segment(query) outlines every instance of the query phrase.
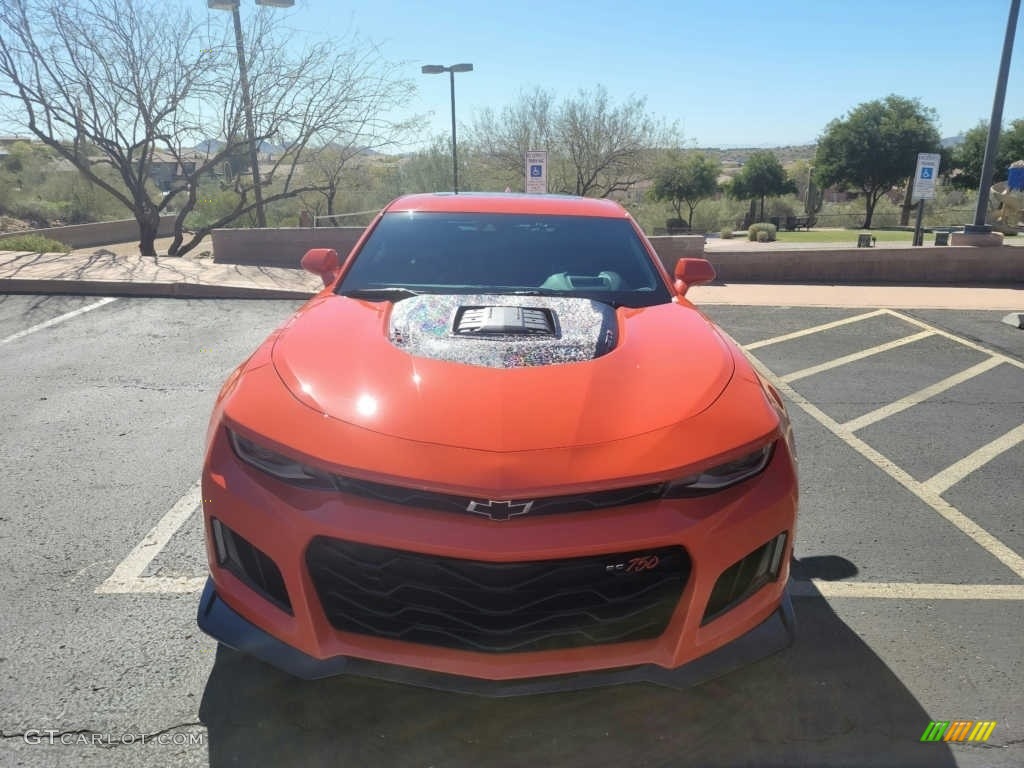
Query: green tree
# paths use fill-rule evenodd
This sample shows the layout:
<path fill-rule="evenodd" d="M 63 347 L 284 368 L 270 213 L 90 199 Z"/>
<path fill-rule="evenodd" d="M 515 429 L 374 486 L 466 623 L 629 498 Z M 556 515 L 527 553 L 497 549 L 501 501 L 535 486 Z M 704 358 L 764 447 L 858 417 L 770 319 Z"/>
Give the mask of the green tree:
<path fill-rule="evenodd" d="M 953 150 L 952 154 L 950 179 L 955 187 L 963 189 L 977 189 L 980 184 L 980 178 L 989 129 L 987 121 L 982 121 L 965 133 L 963 141 Z M 1008 168 L 1011 162 L 1024 158 L 1024 119 L 1017 119 L 1001 132 L 993 173 L 993 182 L 1006 181 Z"/>
<path fill-rule="evenodd" d="M 1024 159 L 1024 119 L 1016 119 L 1010 123 L 1010 127 L 1003 131 L 1000 141 L 1000 146 L 1004 159 L 1004 164 L 999 169 L 1005 174 L 1006 169 L 1013 162 Z"/>
<path fill-rule="evenodd" d="M 819 141 L 814 164 L 816 181 L 823 189 L 836 184 L 857 187 L 863 193 L 866 207 L 863 228 L 870 228 L 875 207 L 881 196 L 896 186 L 906 182 L 915 170 L 918 152 L 939 152 L 940 137 L 935 124 L 937 117 L 933 109 L 922 106 L 919 100 L 889 94 L 884 99 L 861 103 L 844 118 L 830 121 Z"/>
<path fill-rule="evenodd" d="M 405 159 L 400 167 L 401 179 L 401 188 L 403 193 L 417 193 L 450 190 L 452 181 L 452 161 L 450 139 L 447 135 L 439 134 L 433 138 L 429 144 Z"/>
<path fill-rule="evenodd" d="M 682 208 L 684 204 L 688 209 L 687 223 L 692 227 L 695 210 L 700 201 L 714 195 L 718 188 L 718 177 L 721 172 L 721 162 L 703 153 L 673 153 L 666 164 L 657 169 L 654 178 L 653 194 L 656 200 L 668 201 L 675 212 L 677 218 L 682 219 Z"/>
<path fill-rule="evenodd" d="M 766 150 L 756 150 L 748 157 L 741 170 L 733 179 L 729 186 L 729 195 L 737 199 L 752 200 L 759 199 L 760 203 L 759 222 L 764 220 L 765 198 L 796 192 L 796 185 L 788 177 L 779 160 L 773 152 Z"/>

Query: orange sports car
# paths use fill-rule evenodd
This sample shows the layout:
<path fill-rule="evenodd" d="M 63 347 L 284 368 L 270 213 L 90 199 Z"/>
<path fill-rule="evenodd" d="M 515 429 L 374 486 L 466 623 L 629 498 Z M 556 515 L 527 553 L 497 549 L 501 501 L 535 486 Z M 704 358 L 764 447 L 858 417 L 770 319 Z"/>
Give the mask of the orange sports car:
<path fill-rule="evenodd" d="M 798 506 L 792 431 L 781 399 L 730 340 L 684 297 L 690 286 L 714 279 L 714 269 L 702 259 L 680 259 L 671 278 L 647 238 L 625 210 L 612 201 L 549 195 L 428 194 L 400 197 L 378 215 L 343 262 L 332 249 L 312 249 L 302 265 L 323 278 L 324 288 L 260 346 L 225 382 L 211 417 L 202 484 L 210 576 L 199 606 L 199 626 L 219 641 L 303 678 L 353 674 L 500 696 L 635 681 L 689 686 L 785 647 L 792 641 L 793 615 L 786 587 Z"/>

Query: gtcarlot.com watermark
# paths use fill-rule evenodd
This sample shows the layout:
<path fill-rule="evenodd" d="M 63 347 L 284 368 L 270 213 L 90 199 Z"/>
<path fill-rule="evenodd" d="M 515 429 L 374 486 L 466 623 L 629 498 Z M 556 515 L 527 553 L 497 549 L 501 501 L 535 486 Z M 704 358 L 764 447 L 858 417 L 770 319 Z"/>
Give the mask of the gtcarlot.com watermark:
<path fill-rule="evenodd" d="M 33 745 L 43 744 L 50 745 L 87 745 L 105 747 L 139 744 L 144 745 L 173 746 L 191 746 L 204 745 L 206 741 L 206 734 L 202 732 L 163 732 L 150 734 L 138 733 L 102 733 L 90 731 L 81 731 L 67 732 L 48 729 L 42 730 L 28 730 L 22 735 L 25 743 Z"/>

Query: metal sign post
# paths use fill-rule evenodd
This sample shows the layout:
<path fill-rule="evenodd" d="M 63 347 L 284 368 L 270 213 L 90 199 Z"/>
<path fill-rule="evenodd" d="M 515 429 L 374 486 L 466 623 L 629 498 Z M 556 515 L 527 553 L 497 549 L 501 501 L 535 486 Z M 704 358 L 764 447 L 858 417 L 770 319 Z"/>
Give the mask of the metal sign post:
<path fill-rule="evenodd" d="M 525 157 L 525 193 L 547 194 L 547 150 L 527 150 Z"/>
<path fill-rule="evenodd" d="M 918 209 L 913 244 L 915 246 L 923 246 L 923 230 L 922 226 L 925 203 L 925 199 L 934 199 L 936 195 L 936 182 L 939 170 L 940 155 L 936 153 L 918 153 L 917 164 L 915 172 L 912 196 L 912 200 L 918 201 Z"/>

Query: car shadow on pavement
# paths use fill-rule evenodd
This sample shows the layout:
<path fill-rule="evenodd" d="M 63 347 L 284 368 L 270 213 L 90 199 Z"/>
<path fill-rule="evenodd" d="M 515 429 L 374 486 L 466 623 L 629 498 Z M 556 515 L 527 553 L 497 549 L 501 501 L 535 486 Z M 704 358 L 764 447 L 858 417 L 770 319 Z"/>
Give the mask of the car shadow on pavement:
<path fill-rule="evenodd" d="M 207 728 L 210 766 L 225 766 L 516 766 L 779 766 L 887 766 L 940 768 L 957 764 L 947 744 L 919 742 L 930 718 L 912 694 L 874 652 L 818 597 L 796 599 L 797 639 L 794 647 L 694 689 L 680 691 L 648 685 L 627 685 L 576 692 L 503 699 L 490 699 L 349 677 L 308 682 L 297 680 L 227 648 L 220 647 L 201 703 L 200 718 Z"/>

